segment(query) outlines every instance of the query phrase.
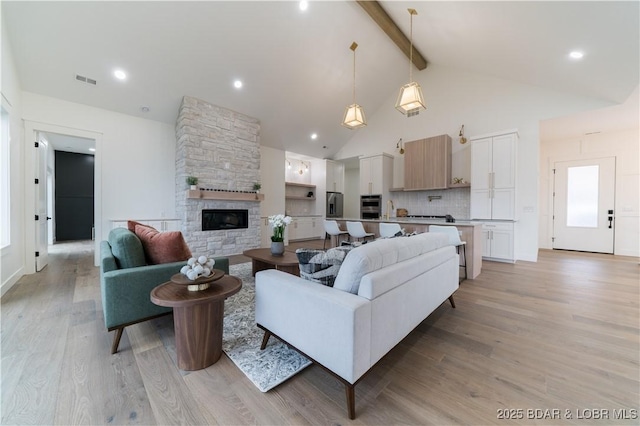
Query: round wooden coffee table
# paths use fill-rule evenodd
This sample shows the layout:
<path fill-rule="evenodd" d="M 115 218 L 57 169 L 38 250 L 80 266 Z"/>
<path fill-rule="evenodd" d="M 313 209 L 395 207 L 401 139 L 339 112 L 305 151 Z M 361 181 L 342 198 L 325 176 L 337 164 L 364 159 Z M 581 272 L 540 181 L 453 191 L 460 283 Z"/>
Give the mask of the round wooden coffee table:
<path fill-rule="evenodd" d="M 258 248 L 244 251 L 242 254 L 252 259 L 252 275 L 255 275 L 257 272 L 268 269 L 275 269 L 295 275 L 299 277 L 299 265 L 297 255 L 291 252 L 285 251 L 282 256 L 273 256 L 269 248 Z"/>
<path fill-rule="evenodd" d="M 150 295 L 151 301 L 158 306 L 173 307 L 175 337 L 178 368 L 191 371 L 205 368 L 213 364 L 220 358 L 222 351 L 222 344 L 224 300 L 230 296 L 240 291 L 243 282 L 237 277 L 227 275 L 211 283 L 209 288 L 199 291 L 189 291 L 185 285 L 179 285 L 172 282 L 165 283 L 153 289 Z"/>

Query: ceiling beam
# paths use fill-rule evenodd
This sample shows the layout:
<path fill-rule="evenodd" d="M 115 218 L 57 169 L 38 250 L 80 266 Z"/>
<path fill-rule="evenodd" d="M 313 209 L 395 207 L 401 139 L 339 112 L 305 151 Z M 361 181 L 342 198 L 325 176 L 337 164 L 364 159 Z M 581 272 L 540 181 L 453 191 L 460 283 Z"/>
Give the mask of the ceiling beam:
<path fill-rule="evenodd" d="M 360 1 L 356 1 L 370 16 L 400 49 L 409 59 L 410 57 L 410 41 L 382 7 L 378 1 Z M 427 61 L 417 49 L 413 45 L 413 63 L 419 71 L 427 68 Z"/>

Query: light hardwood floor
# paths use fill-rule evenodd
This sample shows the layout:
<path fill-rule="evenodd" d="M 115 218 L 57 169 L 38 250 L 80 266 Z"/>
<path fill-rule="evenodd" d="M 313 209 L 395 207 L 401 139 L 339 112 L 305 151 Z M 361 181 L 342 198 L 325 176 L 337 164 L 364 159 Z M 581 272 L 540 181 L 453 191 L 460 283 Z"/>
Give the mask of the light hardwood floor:
<path fill-rule="evenodd" d="M 582 253 L 541 251 L 538 263 L 522 262 L 512 265 L 485 261 L 479 279 L 463 282 L 455 297 L 457 309 L 445 303 L 374 367 L 356 388 L 356 420 L 347 419 L 343 385 L 314 365 L 268 393 L 261 393 L 224 354 L 219 362 L 204 370 L 186 373 L 177 369 L 160 335 L 171 316 L 126 328 L 117 354 L 110 355 L 111 334 L 105 331 L 99 290 L 99 270 L 92 265 L 92 243 L 57 244 L 51 248 L 50 263 L 43 272 L 23 277 L 1 300 L 1 351 L 1 424 L 424 424 L 559 424 L 639 424 L 639 259 Z M 241 256 L 233 256 L 233 264 L 247 260 Z M 296 246 L 322 246 L 315 241 Z M 613 419 L 624 412 L 627 420 Z M 501 412 L 512 419 L 499 419 Z M 593 419 L 606 414 L 609 419 Z M 548 418 L 534 420 L 545 413 Z"/>

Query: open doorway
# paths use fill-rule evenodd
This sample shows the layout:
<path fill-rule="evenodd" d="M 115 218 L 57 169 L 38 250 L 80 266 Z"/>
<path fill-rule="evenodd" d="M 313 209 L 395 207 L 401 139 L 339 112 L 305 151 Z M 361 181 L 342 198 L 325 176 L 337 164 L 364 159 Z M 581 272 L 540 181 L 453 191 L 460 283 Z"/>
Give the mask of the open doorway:
<path fill-rule="evenodd" d="M 65 241 L 92 240 L 94 233 L 94 181 L 95 169 L 94 165 L 95 139 L 86 138 L 52 132 L 38 131 L 37 135 L 36 152 L 37 175 L 36 220 L 36 272 L 41 270 L 48 264 L 48 246 L 57 242 Z"/>
<path fill-rule="evenodd" d="M 102 133 L 30 121 L 25 121 L 25 143 L 32 148 L 35 140 L 35 148 L 25 150 L 25 182 L 34 182 L 34 175 L 37 183 L 25 186 L 24 202 L 25 220 L 35 225 L 25 227 L 25 273 L 30 274 L 45 267 L 49 245 L 57 243 L 56 202 L 55 196 L 56 190 L 55 155 L 56 151 L 83 154 L 92 158 L 93 166 L 93 182 L 89 186 L 89 191 L 93 197 L 89 230 L 88 239 L 93 241 L 91 245 L 94 250 L 94 264 L 98 266 L 97 236 L 101 235 L 102 224 L 101 203 L 101 172 L 100 149 L 102 141 Z M 34 224 L 34 215 L 36 211 L 36 219 Z"/>

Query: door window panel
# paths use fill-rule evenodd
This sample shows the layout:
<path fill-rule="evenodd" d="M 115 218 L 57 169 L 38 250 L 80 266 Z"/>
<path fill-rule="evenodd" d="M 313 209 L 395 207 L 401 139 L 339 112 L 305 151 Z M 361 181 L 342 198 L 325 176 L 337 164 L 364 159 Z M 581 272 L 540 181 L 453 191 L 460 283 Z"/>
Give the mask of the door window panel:
<path fill-rule="evenodd" d="M 569 167 L 567 170 L 568 174 L 567 191 L 567 227 L 582 227 L 597 228 L 598 224 L 598 201 L 599 195 L 598 191 L 599 173 L 599 165 L 589 165 L 591 166 Z"/>

